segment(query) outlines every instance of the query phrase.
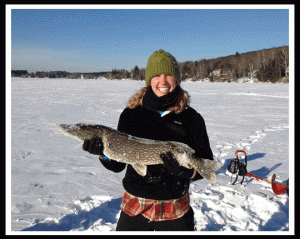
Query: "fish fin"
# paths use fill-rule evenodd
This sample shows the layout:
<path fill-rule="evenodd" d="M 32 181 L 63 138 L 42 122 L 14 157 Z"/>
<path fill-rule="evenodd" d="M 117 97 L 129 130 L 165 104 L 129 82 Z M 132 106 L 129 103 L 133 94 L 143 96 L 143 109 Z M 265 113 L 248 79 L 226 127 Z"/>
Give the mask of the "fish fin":
<path fill-rule="evenodd" d="M 199 160 L 199 158 L 197 159 L 198 163 L 195 164 L 194 162 L 193 166 L 194 168 L 198 173 L 209 181 L 213 183 L 217 182 L 216 181 L 216 176 L 215 171 L 216 171 L 223 166 L 223 164 L 219 162 L 207 159 L 200 158 Z"/>
<path fill-rule="evenodd" d="M 138 163 L 134 164 L 132 164 L 133 169 L 134 168 L 136 172 L 142 176 L 146 176 L 147 170 L 147 165 Z"/>

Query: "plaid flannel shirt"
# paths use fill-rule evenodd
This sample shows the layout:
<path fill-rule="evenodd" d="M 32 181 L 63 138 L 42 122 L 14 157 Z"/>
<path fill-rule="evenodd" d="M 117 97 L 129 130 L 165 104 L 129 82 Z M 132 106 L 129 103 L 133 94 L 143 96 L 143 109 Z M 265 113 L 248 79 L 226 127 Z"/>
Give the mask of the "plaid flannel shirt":
<path fill-rule="evenodd" d="M 127 214 L 131 216 L 135 216 L 141 213 L 143 216 L 151 221 L 156 221 L 173 220 L 182 217 L 186 213 L 187 213 L 190 207 L 189 200 L 189 193 L 186 193 L 183 197 L 178 199 L 164 200 L 159 200 L 147 199 L 134 196 L 125 191 L 122 200 L 121 209 Z"/>

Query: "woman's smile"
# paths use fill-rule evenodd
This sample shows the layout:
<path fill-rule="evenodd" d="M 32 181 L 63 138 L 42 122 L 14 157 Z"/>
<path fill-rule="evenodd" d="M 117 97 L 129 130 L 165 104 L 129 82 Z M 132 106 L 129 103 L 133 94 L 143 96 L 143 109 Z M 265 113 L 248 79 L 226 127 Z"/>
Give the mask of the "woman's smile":
<path fill-rule="evenodd" d="M 167 94 L 171 92 L 175 89 L 176 85 L 176 81 L 174 76 L 170 74 L 166 74 L 162 73 L 157 75 L 152 78 L 150 84 L 154 93 L 159 97 L 160 97 Z"/>

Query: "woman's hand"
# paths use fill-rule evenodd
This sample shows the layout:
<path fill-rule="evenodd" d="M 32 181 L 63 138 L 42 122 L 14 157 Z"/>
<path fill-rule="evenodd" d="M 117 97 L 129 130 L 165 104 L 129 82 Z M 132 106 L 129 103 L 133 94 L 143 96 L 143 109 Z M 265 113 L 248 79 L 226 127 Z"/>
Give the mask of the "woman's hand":
<path fill-rule="evenodd" d="M 171 152 L 167 152 L 166 154 L 161 154 L 160 156 L 162 160 L 164 163 L 166 169 L 170 174 L 174 174 L 178 176 L 180 176 L 187 179 L 191 179 L 195 176 L 194 172 L 195 173 L 194 169 L 189 169 L 182 166 L 180 166 L 180 165 L 174 156 Z"/>
<path fill-rule="evenodd" d="M 166 154 L 161 154 L 160 156 L 162 160 L 164 163 L 166 169 L 170 174 L 174 174 L 177 175 L 181 173 L 181 167 L 174 156 L 171 152 L 167 152 Z"/>
<path fill-rule="evenodd" d="M 83 144 L 83 150 L 87 151 L 92 154 L 96 155 L 100 155 L 103 156 L 103 143 L 101 138 L 95 136 L 89 140 L 86 139 Z"/>

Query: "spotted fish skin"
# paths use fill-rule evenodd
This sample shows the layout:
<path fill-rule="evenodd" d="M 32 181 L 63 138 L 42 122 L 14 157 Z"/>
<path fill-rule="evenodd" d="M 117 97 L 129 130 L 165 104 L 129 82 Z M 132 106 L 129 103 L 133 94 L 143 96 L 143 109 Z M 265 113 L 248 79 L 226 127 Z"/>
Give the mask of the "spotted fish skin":
<path fill-rule="evenodd" d="M 86 139 L 90 139 L 94 136 L 101 137 L 103 144 L 103 151 L 104 155 L 113 160 L 124 163 L 131 164 L 138 174 L 145 176 L 147 172 L 147 165 L 164 164 L 159 155 L 171 152 L 174 156 L 179 164 L 187 168 L 193 168 L 202 176 L 211 182 L 216 182 L 216 176 L 215 172 L 224 164 L 212 160 L 200 158 L 194 156 L 194 150 L 187 145 L 183 143 L 171 141 L 162 141 L 140 138 L 123 133 L 103 125 L 95 125 L 77 124 L 73 125 L 67 124 L 60 124 L 59 127 L 63 133 L 76 139 L 83 142 Z"/>

